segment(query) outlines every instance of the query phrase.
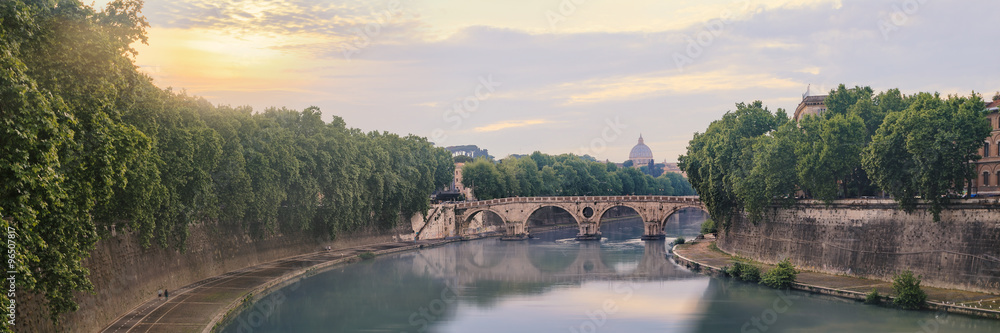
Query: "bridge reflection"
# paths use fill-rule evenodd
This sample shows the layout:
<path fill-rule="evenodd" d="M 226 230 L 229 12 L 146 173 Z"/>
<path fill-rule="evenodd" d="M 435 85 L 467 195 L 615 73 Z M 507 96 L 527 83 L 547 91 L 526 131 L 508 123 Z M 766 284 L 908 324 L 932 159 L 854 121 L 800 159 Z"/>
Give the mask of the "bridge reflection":
<path fill-rule="evenodd" d="M 568 238 L 559 240 L 537 240 L 517 242 L 504 242 L 493 240 L 474 241 L 466 244 L 423 250 L 416 253 L 412 261 L 414 274 L 430 274 L 433 278 L 447 279 L 450 286 L 456 287 L 483 281 L 564 283 L 594 280 L 626 280 L 657 281 L 695 278 L 699 275 L 674 264 L 666 258 L 666 247 L 663 241 L 639 241 L 635 239 L 615 242 L 576 242 Z M 641 251 L 642 255 L 636 261 L 636 254 Z"/>

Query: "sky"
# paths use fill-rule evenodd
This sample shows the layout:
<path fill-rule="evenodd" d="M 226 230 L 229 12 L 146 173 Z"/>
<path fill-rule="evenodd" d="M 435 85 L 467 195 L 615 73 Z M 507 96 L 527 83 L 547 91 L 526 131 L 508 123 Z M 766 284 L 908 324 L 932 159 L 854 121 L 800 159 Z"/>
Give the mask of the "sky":
<path fill-rule="evenodd" d="M 186 91 L 217 104 L 248 105 L 260 111 L 268 107 L 321 107 L 325 121 L 340 116 L 353 128 L 423 136 L 440 146 L 475 144 L 497 157 L 534 152 L 588 154 L 604 161 L 623 162 L 641 133 L 657 161 L 675 162 L 695 132 L 702 132 L 737 103 L 761 100 L 770 110 L 785 109 L 790 115 L 805 93 L 821 96 L 839 84 L 869 86 L 879 91 L 897 87 L 907 94 L 924 91 L 966 95 L 974 91 L 990 96 L 1000 89 L 1000 31 L 996 18 L 1000 5 L 996 0 L 941 1 L 935 0 L 865 1 L 798 0 L 677 1 L 673 0 L 507 0 L 501 1 L 423 0 L 324 1 L 320 0 L 146 0 L 143 12 L 150 24 L 148 45 L 138 45 L 136 63 L 160 87 Z M 90 2 L 99 9 L 107 0 Z"/>

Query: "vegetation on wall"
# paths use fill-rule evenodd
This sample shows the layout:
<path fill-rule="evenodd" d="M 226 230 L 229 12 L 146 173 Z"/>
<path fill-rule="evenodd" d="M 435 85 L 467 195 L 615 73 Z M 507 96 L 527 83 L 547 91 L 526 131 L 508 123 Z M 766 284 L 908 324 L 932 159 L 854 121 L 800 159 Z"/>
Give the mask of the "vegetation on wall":
<path fill-rule="evenodd" d="M 907 211 L 914 210 L 918 198 L 926 199 L 936 220 L 949 198 L 961 195 L 966 185 L 974 178 L 973 161 L 980 159 L 977 152 L 990 131 L 983 101 L 974 93 L 968 97 L 950 96 L 944 99 L 937 94 L 923 93 L 906 96 L 895 88 L 875 95 L 870 87 L 847 88 L 842 84 L 825 99 L 826 111 L 817 116 L 807 115 L 795 123 L 781 108 L 772 113 L 758 101 L 749 104 L 741 103 L 719 120 L 712 122 L 704 133 L 696 133 L 679 163 L 715 221 L 725 229 L 733 215 L 744 211 L 752 221 L 759 221 L 765 209 L 775 203 L 791 204 L 797 197 L 820 199 L 829 202 L 837 198 L 890 195 Z"/>
<path fill-rule="evenodd" d="M 535 152 L 529 156 L 519 157 L 508 157 L 498 162 L 479 157 L 462 168 L 462 184 L 473 189 L 475 196 L 481 200 L 505 197 L 611 195 L 692 195 L 696 194 L 688 182 L 680 174 L 667 172 L 657 177 L 650 176 L 635 168 L 628 167 L 620 168 L 612 163 L 598 162 L 590 158 L 567 154 L 555 156 Z"/>
<path fill-rule="evenodd" d="M 374 132 L 368 133 L 347 127 L 340 117 L 324 123 L 319 108 L 311 107 L 301 111 L 278 108 L 255 112 L 248 107 L 214 106 L 203 99 L 157 87 L 135 67 L 133 43 L 146 41 L 140 0 L 115 0 L 100 12 L 73 0 L 49 1 L 7 0 L 0 2 L 0 198 L 0 226 L 16 235 L 16 257 L 12 270 L 16 270 L 18 291 L 43 294 L 54 321 L 60 314 L 78 309 L 73 293 L 93 290 L 83 262 L 98 240 L 108 235 L 112 229 L 136 231 L 145 246 L 184 248 L 189 225 L 198 222 L 238 226 L 255 239 L 282 232 L 304 232 L 332 237 L 341 231 L 392 228 L 400 215 L 427 209 L 431 191 L 452 181 L 453 166 L 450 153 L 429 143 L 425 138 Z M 0 294 L 0 303 L 9 304 L 7 293 Z"/>

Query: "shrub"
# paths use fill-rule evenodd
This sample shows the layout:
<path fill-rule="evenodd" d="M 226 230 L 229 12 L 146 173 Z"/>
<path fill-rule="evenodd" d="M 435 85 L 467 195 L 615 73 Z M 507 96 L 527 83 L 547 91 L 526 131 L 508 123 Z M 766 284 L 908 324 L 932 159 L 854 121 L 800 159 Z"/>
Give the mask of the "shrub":
<path fill-rule="evenodd" d="M 785 258 L 774 268 L 767 271 L 761 278 L 760 283 L 772 287 L 772 288 L 783 289 L 789 288 L 795 281 L 798 272 L 796 271 L 788 258 Z"/>
<path fill-rule="evenodd" d="M 734 276 L 734 270 L 732 266 L 728 265 L 727 265 L 720 268 L 720 272 L 721 272 L 723 276 Z"/>
<path fill-rule="evenodd" d="M 735 266 L 738 272 L 737 272 L 740 279 L 747 282 L 758 283 L 761 278 L 760 268 L 758 266 L 747 263 L 743 263 L 737 262 Z"/>
<path fill-rule="evenodd" d="M 920 277 L 915 277 L 911 271 L 907 270 L 894 276 L 893 283 L 893 289 L 897 295 L 893 303 L 905 309 L 920 309 L 924 307 L 927 297 L 926 293 L 920 288 L 921 281 Z"/>
<path fill-rule="evenodd" d="M 693 271 L 697 272 L 700 271 L 700 264 L 697 262 L 690 262 L 689 268 Z"/>
<path fill-rule="evenodd" d="M 880 293 L 878 292 L 876 288 L 872 288 L 872 289 L 866 296 L 864 302 L 866 304 L 879 304 L 881 301 L 882 297 Z"/>
<path fill-rule="evenodd" d="M 865 304 L 879 304 L 881 301 L 881 297 L 882 297 L 875 288 L 872 288 L 871 292 L 868 293 L 864 301 Z"/>
<path fill-rule="evenodd" d="M 674 243 L 678 245 L 686 243 L 685 242 L 685 238 L 683 237 L 678 237 L 675 241 Z"/>
<path fill-rule="evenodd" d="M 706 234 L 715 233 L 717 232 L 717 228 L 715 222 L 711 219 L 707 219 L 702 223 L 701 228 L 701 234 Z"/>
<path fill-rule="evenodd" d="M 364 260 L 368 260 L 373 259 L 377 256 L 372 252 L 370 251 L 366 251 L 357 255 L 360 259 Z"/>

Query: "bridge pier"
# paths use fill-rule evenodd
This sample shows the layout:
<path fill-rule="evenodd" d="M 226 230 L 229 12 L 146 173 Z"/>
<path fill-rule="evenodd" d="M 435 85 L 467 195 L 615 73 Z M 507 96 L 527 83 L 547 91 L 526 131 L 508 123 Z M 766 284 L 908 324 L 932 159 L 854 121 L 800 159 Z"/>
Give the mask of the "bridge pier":
<path fill-rule="evenodd" d="M 510 222 L 506 224 L 506 236 L 518 236 L 527 235 L 527 231 L 525 227 L 525 223 Z"/>
<path fill-rule="evenodd" d="M 601 240 L 601 235 L 600 230 L 597 223 L 591 222 L 583 222 L 579 224 L 579 231 L 576 240 Z"/>
<path fill-rule="evenodd" d="M 644 233 L 641 239 L 644 240 L 663 240 L 666 236 L 663 230 L 663 226 L 656 222 L 644 222 Z"/>

